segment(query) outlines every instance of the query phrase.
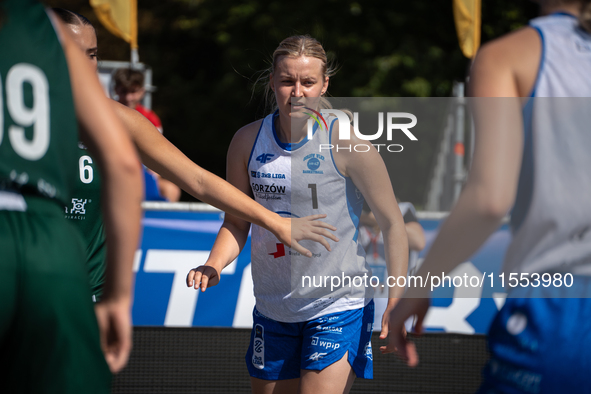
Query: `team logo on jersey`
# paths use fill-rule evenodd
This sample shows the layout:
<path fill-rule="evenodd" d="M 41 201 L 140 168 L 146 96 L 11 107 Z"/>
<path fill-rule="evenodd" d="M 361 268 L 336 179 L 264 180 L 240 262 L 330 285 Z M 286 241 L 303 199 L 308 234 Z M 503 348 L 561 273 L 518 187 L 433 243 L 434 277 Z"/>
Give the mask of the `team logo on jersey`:
<path fill-rule="evenodd" d="M 308 107 L 303 107 L 307 110 L 311 112 L 304 112 L 304 114 L 306 114 L 313 118 L 316 123 L 317 123 L 319 128 L 322 129 L 323 124 L 324 126 L 324 130 L 327 131 L 328 129 L 327 123 L 326 121 L 320 112 L 314 110 Z"/>
<path fill-rule="evenodd" d="M 85 206 L 88 200 L 86 199 L 80 199 L 72 198 L 72 208 L 71 208 L 69 213 L 72 214 L 84 214 L 86 213 Z"/>
<path fill-rule="evenodd" d="M 318 170 L 321 166 L 325 159 L 323 155 L 316 153 L 311 153 L 304 157 L 302 161 L 306 161 L 307 169 L 302 170 L 304 174 L 323 174 L 323 170 Z"/>
<path fill-rule="evenodd" d="M 274 154 L 264 153 L 263 153 L 256 158 L 256 161 L 261 162 L 259 163 L 264 164 L 271 160 L 271 158 L 275 156 Z"/>
<path fill-rule="evenodd" d="M 264 369 L 264 328 L 261 324 L 257 324 L 254 329 L 255 333 L 254 332 L 253 350 L 252 363 L 255 368 L 260 369 Z"/>
<path fill-rule="evenodd" d="M 72 198 L 71 203 L 73 205 L 69 208 L 67 205 L 65 208 L 66 219 L 85 220 L 86 208 L 86 204 L 92 202 L 92 200 L 86 199 L 82 199 Z"/>

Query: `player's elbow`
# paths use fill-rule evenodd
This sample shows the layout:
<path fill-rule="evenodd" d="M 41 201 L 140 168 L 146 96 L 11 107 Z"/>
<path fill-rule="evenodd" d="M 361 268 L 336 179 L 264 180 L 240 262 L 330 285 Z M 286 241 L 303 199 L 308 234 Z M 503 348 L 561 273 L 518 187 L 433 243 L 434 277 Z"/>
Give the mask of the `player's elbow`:
<path fill-rule="evenodd" d="M 490 220 L 499 221 L 503 219 L 508 213 L 511 208 L 513 202 L 511 198 L 501 193 L 491 193 L 481 199 L 479 206 L 479 212 L 481 216 L 485 218 Z"/>

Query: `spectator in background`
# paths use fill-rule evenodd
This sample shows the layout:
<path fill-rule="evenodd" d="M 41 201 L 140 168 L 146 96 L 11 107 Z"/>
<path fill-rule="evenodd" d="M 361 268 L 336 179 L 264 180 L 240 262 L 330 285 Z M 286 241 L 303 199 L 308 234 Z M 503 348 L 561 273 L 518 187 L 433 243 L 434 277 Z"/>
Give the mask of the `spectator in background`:
<path fill-rule="evenodd" d="M 149 120 L 162 134 L 163 131 L 162 124 L 158 116 L 151 110 L 146 108 L 140 103 L 143 98 L 146 91 L 144 84 L 144 76 L 141 71 L 129 68 L 122 68 L 117 70 L 113 76 L 115 84 L 115 91 L 121 104 L 136 110 Z M 173 183 L 163 178 L 156 173 L 144 167 L 145 193 L 145 200 L 164 200 L 172 202 L 180 201 L 181 189 Z"/>

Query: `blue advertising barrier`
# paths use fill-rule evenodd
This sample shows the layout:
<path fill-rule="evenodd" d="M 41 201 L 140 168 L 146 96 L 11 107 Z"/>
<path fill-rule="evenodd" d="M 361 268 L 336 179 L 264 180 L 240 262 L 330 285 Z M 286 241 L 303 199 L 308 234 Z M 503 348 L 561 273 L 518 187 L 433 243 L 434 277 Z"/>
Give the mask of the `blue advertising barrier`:
<path fill-rule="evenodd" d="M 146 211 L 143 221 L 143 236 L 140 248 L 137 252 L 134 267 L 136 273 L 133 312 L 134 325 L 182 327 L 198 326 L 221 327 L 251 327 L 254 302 L 250 269 L 250 237 L 238 258 L 222 272 L 220 283 L 203 293 L 186 286 L 186 277 L 189 270 L 206 262 L 222 222 L 222 212 L 210 210 L 203 212 L 181 211 Z M 480 286 L 472 287 L 440 288 L 435 290 L 433 302 L 424 324 L 427 331 L 466 333 L 486 333 L 493 316 L 504 303 L 504 289 L 491 286 L 489 274 L 497 275 L 510 238 L 508 228 L 504 224 L 473 257 L 448 275 L 486 276 Z M 435 236 L 442 219 L 419 214 L 421 224 L 425 230 L 427 249 Z M 381 311 L 376 311 L 376 330 L 380 329 Z M 441 276 L 441 272 L 431 274 Z"/>

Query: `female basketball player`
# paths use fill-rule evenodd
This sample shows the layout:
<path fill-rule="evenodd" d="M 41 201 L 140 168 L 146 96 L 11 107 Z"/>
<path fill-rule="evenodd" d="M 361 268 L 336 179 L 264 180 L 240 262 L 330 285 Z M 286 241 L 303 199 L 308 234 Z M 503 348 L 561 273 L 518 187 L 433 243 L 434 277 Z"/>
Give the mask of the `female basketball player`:
<path fill-rule="evenodd" d="M 299 245 L 299 241 L 306 239 L 319 242 L 329 250 L 330 246 L 324 237 L 337 241 L 336 237 L 326 229 L 335 230 L 333 226 L 317 220 L 326 216 L 317 214 L 299 219 L 287 219 L 267 210 L 227 182 L 195 164 L 158 132 L 149 121 L 136 111 L 111 100 L 111 105 L 132 137 L 143 163 L 148 167 L 173 182 L 192 195 L 231 214 L 262 226 L 275 234 L 279 240 L 300 253 L 311 256 L 307 249 Z M 81 229 L 87 241 L 88 249 L 88 260 L 93 298 L 99 300 L 104 279 L 104 260 L 105 246 L 99 207 L 97 203 L 100 199 L 100 184 L 97 171 L 92 170 L 92 159 L 87 153 L 84 147 L 81 147 L 80 168 L 80 176 L 74 196 L 79 200 L 93 201 L 86 204 L 86 220 L 76 220 L 77 216 L 66 213 Z M 95 29 L 86 18 L 67 10 L 54 9 L 70 30 L 75 40 L 91 61 L 96 70 L 97 64 L 97 39 Z M 96 220 L 88 219 L 92 215 Z"/>
<path fill-rule="evenodd" d="M 303 274 L 313 276 L 333 275 L 362 276 L 369 272 L 356 236 L 364 195 L 372 209 L 384 234 L 389 275 L 406 275 L 408 252 L 404 222 L 397 204 L 384 163 L 376 149 L 363 153 L 343 151 L 319 154 L 319 144 L 347 145 L 362 142 L 358 140 L 340 140 L 338 122 L 328 119 L 328 129 L 317 127 L 312 138 L 308 140 L 305 125 L 310 109 L 317 110 L 322 96 L 326 94 L 332 71 L 328 66 L 325 52 L 319 42 L 309 36 L 293 36 L 284 40 L 274 52 L 268 87 L 273 93 L 277 110 L 263 119 L 245 126 L 236 133 L 228 151 L 227 180 L 269 209 L 293 217 L 303 216 L 319 210 L 328 213 L 327 220 L 336 226 L 340 242 L 328 253 L 312 245 L 313 258 L 305 261 L 294 251 L 284 250 L 272 234 L 256 225 L 252 229 L 252 272 L 256 305 L 253 314 L 254 324 L 246 360 L 254 393 L 348 393 L 355 377 L 372 378 L 371 328 L 373 321 L 372 291 L 364 287 L 344 286 L 335 290 L 326 288 L 319 292 L 299 284 Z M 237 257 L 247 238 L 251 224 L 228 214 L 206 264 L 190 271 L 187 284 L 203 291 L 219 282 L 221 270 Z M 393 308 L 401 289 L 391 289 L 388 310 Z M 389 314 L 385 314 L 382 336 L 387 336 Z M 252 176 L 261 173 L 271 176 Z"/>
<path fill-rule="evenodd" d="M 131 346 L 131 317 L 132 263 L 139 236 L 141 189 L 140 166 L 132 144 L 105 97 L 96 76 L 84 57 L 57 18 L 51 21 L 44 7 L 33 0 L 8 0 L 0 2 L 0 146 L 0 275 L 2 281 L 0 311 L 0 375 L 3 391 L 25 393 L 55 392 L 64 393 L 110 393 L 110 369 L 116 373 L 126 364 Z M 84 246 L 79 234 L 63 217 L 63 208 L 73 184 L 78 136 L 77 119 L 85 127 L 82 136 L 92 149 L 104 172 L 105 202 L 105 220 L 110 247 L 107 259 L 107 278 L 103 303 L 93 311 L 84 262 Z"/>
<path fill-rule="evenodd" d="M 588 276 L 591 253 L 590 227 L 591 223 L 591 178 L 588 171 L 591 166 L 588 150 L 591 145 L 588 115 L 590 101 L 580 97 L 591 97 L 591 1 L 540 0 L 543 17 L 532 20 L 529 26 L 490 42 L 480 50 L 471 72 L 470 92 L 473 97 L 489 97 L 474 100 L 477 137 L 470 177 L 454 209 L 443 226 L 421 268 L 419 273 L 449 271 L 468 258 L 498 227 L 512 205 L 511 220 L 513 239 L 504 261 L 505 276 L 516 272 L 520 277 L 520 285 L 512 291 L 491 325 L 489 332 L 490 361 L 484 372 L 484 382 L 480 392 L 529 393 L 588 392 L 591 386 L 589 375 L 591 341 L 589 292 L 591 281 Z M 408 316 L 418 314 L 418 330 L 430 303 L 426 298 L 404 298 L 392 312 L 392 319 L 399 328 Z M 416 365 L 418 359 L 414 347 L 398 335 L 383 350 L 390 353 L 396 346 L 411 365 Z M 575 275 L 572 285 L 541 284 L 539 277 L 543 275 Z M 413 297 L 428 296 L 420 292 L 412 292 Z"/>

